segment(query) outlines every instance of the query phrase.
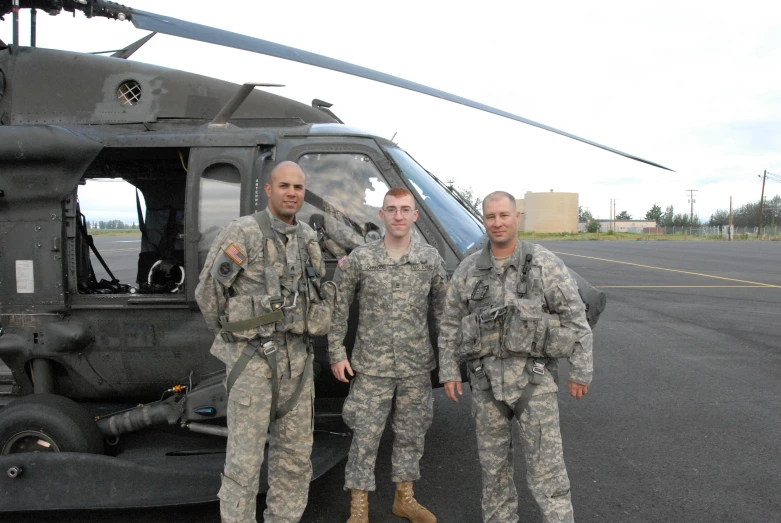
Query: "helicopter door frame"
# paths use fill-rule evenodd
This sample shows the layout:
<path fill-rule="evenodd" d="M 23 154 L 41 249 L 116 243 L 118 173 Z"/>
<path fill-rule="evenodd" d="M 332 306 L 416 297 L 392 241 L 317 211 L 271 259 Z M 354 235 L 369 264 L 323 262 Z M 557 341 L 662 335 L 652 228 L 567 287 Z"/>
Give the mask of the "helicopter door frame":
<path fill-rule="evenodd" d="M 204 262 L 212 243 L 221 229 L 232 220 L 254 212 L 265 196 L 260 189 L 259 181 L 273 151 L 273 145 L 255 145 L 234 147 L 194 147 L 190 149 L 186 194 L 186 238 L 185 253 L 186 299 L 189 306 L 193 309 L 198 309 L 195 297 L 195 290 Z M 201 193 L 204 180 L 214 181 L 205 199 Z M 203 218 L 202 213 L 206 213 L 211 224 L 202 232 L 201 225 Z M 225 196 L 230 198 L 231 208 L 223 208 Z M 232 199 L 238 195 L 238 202 Z"/>

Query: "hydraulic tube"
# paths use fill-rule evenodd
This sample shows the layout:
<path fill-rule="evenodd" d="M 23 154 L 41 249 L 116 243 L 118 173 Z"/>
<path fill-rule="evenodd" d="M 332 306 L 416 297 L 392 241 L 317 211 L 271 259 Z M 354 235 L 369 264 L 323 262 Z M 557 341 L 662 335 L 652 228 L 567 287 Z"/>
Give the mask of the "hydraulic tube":
<path fill-rule="evenodd" d="M 101 433 L 106 437 L 115 436 L 140 430 L 154 425 L 175 424 L 180 416 L 178 404 L 167 401 L 157 402 L 141 406 L 125 411 L 100 418 L 96 420 Z"/>

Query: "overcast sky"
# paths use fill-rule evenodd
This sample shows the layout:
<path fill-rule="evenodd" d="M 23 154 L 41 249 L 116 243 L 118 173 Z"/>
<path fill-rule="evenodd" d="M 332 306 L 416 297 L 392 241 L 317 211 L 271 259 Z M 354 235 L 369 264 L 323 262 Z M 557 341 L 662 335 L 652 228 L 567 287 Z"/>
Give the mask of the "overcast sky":
<path fill-rule="evenodd" d="M 642 164 L 530 126 L 404 90 L 300 64 L 162 35 L 157 35 L 131 59 L 204 74 L 239 83 L 250 81 L 284 83 L 287 87 L 272 91 L 308 103 L 315 97 L 333 103 L 333 111 L 347 123 L 395 140 L 436 176 L 473 188 L 479 196 L 500 188 L 521 197 L 527 191 L 579 192 L 579 202 L 597 217 L 608 218 L 610 198 L 618 199 L 616 209 L 641 218 L 653 204 L 689 212 L 687 189 L 697 189 L 695 213 L 706 220 L 716 209 L 727 209 L 732 195 L 736 206 L 759 199 L 763 169 L 781 174 L 781 2 L 618 2 L 416 2 L 178 1 L 126 0 L 128 6 L 254 36 L 358 64 L 470 98 L 673 168 L 674 173 Z M 38 46 L 93 51 L 121 48 L 144 35 L 129 23 L 62 14 L 54 18 L 38 12 Z M 11 42 L 11 17 L 0 23 L 0 39 Z M 29 43 L 28 12 L 23 13 L 22 44 Z M 765 195 L 781 194 L 781 184 L 768 182 Z M 133 195 L 127 212 L 135 217 Z"/>

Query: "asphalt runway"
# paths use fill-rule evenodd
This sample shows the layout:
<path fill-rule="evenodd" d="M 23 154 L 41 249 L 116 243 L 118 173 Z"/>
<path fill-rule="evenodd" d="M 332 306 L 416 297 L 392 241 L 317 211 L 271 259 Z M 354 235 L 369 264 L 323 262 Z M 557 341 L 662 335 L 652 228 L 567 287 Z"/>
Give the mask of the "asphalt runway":
<path fill-rule="evenodd" d="M 781 444 L 781 397 L 781 242 L 584 241 L 580 242 L 541 242 L 594 285 L 605 289 L 609 303 L 595 330 L 595 380 L 588 396 L 579 402 L 560 392 L 562 432 L 577 522 L 781 522 Z M 427 450 L 421 465 L 424 479 L 416 485 L 418 499 L 432 509 L 441 523 L 480 522 L 480 475 L 467 392 L 459 405 L 446 400 L 440 388 L 435 393 L 435 419 L 427 437 Z M 13 514 L 14 522 L 174 523 L 219 522 L 218 506 L 214 503 L 205 506 L 123 511 Z M 311 484 L 309 503 L 302 522 L 332 523 L 347 521 L 350 497 L 342 489 L 344 467 L 343 463 Z M 390 434 L 386 430 L 377 465 L 378 491 L 370 496 L 372 523 L 404 521 L 389 513 L 394 491 L 390 481 Z M 520 492 L 520 521 L 540 521 L 540 516 L 525 485 L 523 457 L 517 449 L 515 478 Z M 566 379 L 567 363 L 562 363 L 562 380 Z"/>

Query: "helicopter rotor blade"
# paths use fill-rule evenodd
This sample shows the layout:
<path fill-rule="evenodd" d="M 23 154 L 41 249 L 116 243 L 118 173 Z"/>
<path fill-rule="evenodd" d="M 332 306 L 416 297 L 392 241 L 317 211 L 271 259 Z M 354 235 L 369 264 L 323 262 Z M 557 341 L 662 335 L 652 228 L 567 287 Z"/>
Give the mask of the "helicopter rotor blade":
<path fill-rule="evenodd" d="M 124 9 L 131 15 L 130 19 L 137 28 L 262 54 L 356 76 L 410 90 L 490 113 L 546 130 L 661 169 L 672 170 L 657 163 L 647 160 L 520 116 L 453 94 L 371 69 L 288 46 L 228 31 L 134 9 Z"/>

